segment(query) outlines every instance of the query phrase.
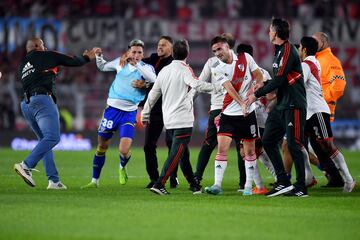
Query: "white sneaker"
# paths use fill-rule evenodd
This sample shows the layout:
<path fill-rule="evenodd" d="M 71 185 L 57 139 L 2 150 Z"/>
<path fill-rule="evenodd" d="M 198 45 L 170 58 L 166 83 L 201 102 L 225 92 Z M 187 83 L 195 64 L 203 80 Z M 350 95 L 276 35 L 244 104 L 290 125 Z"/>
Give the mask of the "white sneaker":
<path fill-rule="evenodd" d="M 31 169 L 26 166 L 22 161 L 21 163 L 14 164 L 14 169 L 17 174 L 21 177 L 23 178 L 23 179 L 29 186 L 34 187 L 35 187 L 35 182 L 32 177 Z"/>
<path fill-rule="evenodd" d="M 351 182 L 346 182 L 344 183 L 343 192 L 348 193 L 352 192 L 355 187 L 356 183 L 354 180 Z"/>
<path fill-rule="evenodd" d="M 68 189 L 67 188 L 63 183 L 59 181 L 60 182 L 55 183 L 51 180 L 49 180 L 49 183 L 47 189 L 62 190 Z"/>

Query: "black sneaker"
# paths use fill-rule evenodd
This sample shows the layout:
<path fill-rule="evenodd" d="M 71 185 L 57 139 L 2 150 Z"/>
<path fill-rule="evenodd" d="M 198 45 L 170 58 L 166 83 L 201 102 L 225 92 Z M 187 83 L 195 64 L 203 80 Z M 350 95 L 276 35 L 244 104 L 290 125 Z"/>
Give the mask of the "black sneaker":
<path fill-rule="evenodd" d="M 285 195 L 283 196 L 294 197 L 308 197 L 307 191 L 296 189 L 298 188 L 295 188 L 290 191 L 282 195 Z"/>
<path fill-rule="evenodd" d="M 280 195 L 286 193 L 290 191 L 295 187 L 289 183 L 274 183 L 273 187 L 268 193 L 264 194 L 268 196 L 266 197 L 272 197 Z"/>
<path fill-rule="evenodd" d="M 239 188 L 238 188 L 237 192 L 244 192 L 244 185 L 246 184 L 239 184 Z"/>
<path fill-rule="evenodd" d="M 145 187 L 149 189 L 154 186 L 155 183 L 156 182 L 153 181 L 149 182 L 149 184 Z"/>
<path fill-rule="evenodd" d="M 150 191 L 156 194 L 161 195 L 166 195 L 170 194 L 165 188 L 164 186 L 160 186 L 156 184 L 154 186 L 150 188 Z"/>
<path fill-rule="evenodd" d="M 170 180 L 170 188 L 173 189 L 178 187 L 179 183 L 178 179 L 176 176 L 175 178 L 171 177 Z"/>
<path fill-rule="evenodd" d="M 193 193 L 194 194 L 200 194 L 202 193 L 202 189 L 201 185 L 197 184 L 190 184 L 189 191 L 190 189 Z"/>
<path fill-rule="evenodd" d="M 194 194 L 201 194 L 202 192 L 202 185 L 201 187 L 199 179 L 195 176 L 194 176 L 193 180 L 190 184 L 189 191 L 190 189 L 193 193 Z"/>

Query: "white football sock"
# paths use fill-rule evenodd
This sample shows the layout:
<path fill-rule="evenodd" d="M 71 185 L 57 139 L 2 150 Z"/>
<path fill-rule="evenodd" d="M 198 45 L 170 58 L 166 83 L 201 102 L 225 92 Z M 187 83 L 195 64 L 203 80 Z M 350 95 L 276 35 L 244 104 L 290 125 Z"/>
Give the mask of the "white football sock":
<path fill-rule="evenodd" d="M 263 183 L 259 170 L 259 168 L 256 161 L 253 162 L 255 162 L 254 167 L 253 177 L 255 184 L 258 189 L 262 189 L 264 187 Z"/>
<path fill-rule="evenodd" d="M 227 166 L 227 161 L 219 161 L 215 160 L 215 180 L 214 185 L 220 186 L 221 187 L 224 174 L 225 170 Z"/>
<path fill-rule="evenodd" d="M 258 157 L 258 160 L 262 162 L 262 163 L 269 172 L 274 176 L 276 182 L 276 175 L 275 170 L 272 163 L 270 159 L 265 151 L 262 151 Z"/>
<path fill-rule="evenodd" d="M 254 180 L 255 171 L 256 163 L 256 155 L 254 154 L 250 156 L 245 156 L 244 158 L 245 164 L 246 178 L 246 182 L 244 188 L 245 190 L 249 190 L 252 189 L 252 184 Z"/>
<path fill-rule="evenodd" d="M 336 152 L 332 154 L 331 158 L 332 160 L 336 166 L 340 171 L 340 173 L 344 181 L 348 183 L 353 182 L 353 179 L 346 164 L 345 159 L 342 153 L 338 150 Z"/>
<path fill-rule="evenodd" d="M 304 147 L 301 150 L 303 154 L 304 161 L 305 173 L 305 185 L 309 185 L 311 183 L 314 176 L 312 172 L 310 164 L 309 157 L 308 153 Z"/>

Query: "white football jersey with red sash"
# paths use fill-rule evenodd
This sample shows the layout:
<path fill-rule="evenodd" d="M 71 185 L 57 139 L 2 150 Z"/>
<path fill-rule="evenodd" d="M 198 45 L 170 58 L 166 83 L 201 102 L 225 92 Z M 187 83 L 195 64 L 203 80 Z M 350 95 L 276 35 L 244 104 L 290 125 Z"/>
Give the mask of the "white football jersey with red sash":
<path fill-rule="evenodd" d="M 241 53 L 238 55 L 238 59 L 235 65 L 234 73 L 231 82 L 233 86 L 238 93 L 241 99 L 244 101 L 246 100 L 248 91 L 253 87 L 252 81 L 254 80 L 252 76 L 252 72 L 259 68 L 252 56 L 246 53 Z M 224 99 L 222 111 L 225 115 L 234 116 L 245 115 L 240 106 L 227 92 Z M 255 103 L 252 103 L 247 110 L 247 113 L 250 113 L 256 109 Z"/>
<path fill-rule="evenodd" d="M 308 120 L 314 113 L 322 112 L 330 114 L 330 110 L 324 98 L 323 97 L 321 83 L 320 74 L 321 68 L 319 63 L 315 56 L 307 56 L 302 63 L 302 66 L 306 91 L 307 105 L 307 115 L 306 119 Z"/>

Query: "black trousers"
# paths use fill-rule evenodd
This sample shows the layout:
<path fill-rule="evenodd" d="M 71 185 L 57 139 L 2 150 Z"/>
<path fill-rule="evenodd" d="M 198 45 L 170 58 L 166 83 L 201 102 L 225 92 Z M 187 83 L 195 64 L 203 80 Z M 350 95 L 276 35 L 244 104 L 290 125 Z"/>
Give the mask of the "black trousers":
<path fill-rule="evenodd" d="M 145 156 L 146 170 L 148 174 L 151 181 L 155 182 L 159 179 L 158 162 L 156 149 L 158 140 L 163 130 L 164 124 L 162 119 L 152 119 L 145 129 L 145 137 L 144 150 Z M 171 137 L 169 135 L 168 131 L 166 131 L 166 136 L 165 138 L 166 144 L 170 152 L 172 141 Z M 172 177 L 177 177 L 177 165 L 171 176 Z"/>
<path fill-rule="evenodd" d="M 157 184 L 164 186 L 167 180 L 175 169 L 180 161 L 180 166 L 182 170 L 185 177 L 190 184 L 194 182 L 194 176 L 191 164 L 189 158 L 189 152 L 188 145 L 191 138 L 192 128 L 180 128 L 178 129 L 173 129 L 167 130 L 169 135 L 172 139 L 172 143 L 169 154 L 165 162 L 160 176 L 158 179 Z"/>
<path fill-rule="evenodd" d="M 266 121 L 265 128 L 262 140 L 264 148 L 274 166 L 278 182 L 288 182 L 287 175 L 285 171 L 283 162 L 280 153 L 279 144 L 285 134 L 287 138 L 289 151 L 293 159 L 296 170 L 296 182 L 294 186 L 304 190 L 306 190 L 305 181 L 305 170 L 303 153 L 301 149 L 304 145 L 304 132 L 306 120 L 306 109 L 290 109 L 280 110 L 275 108 L 270 112 Z"/>

